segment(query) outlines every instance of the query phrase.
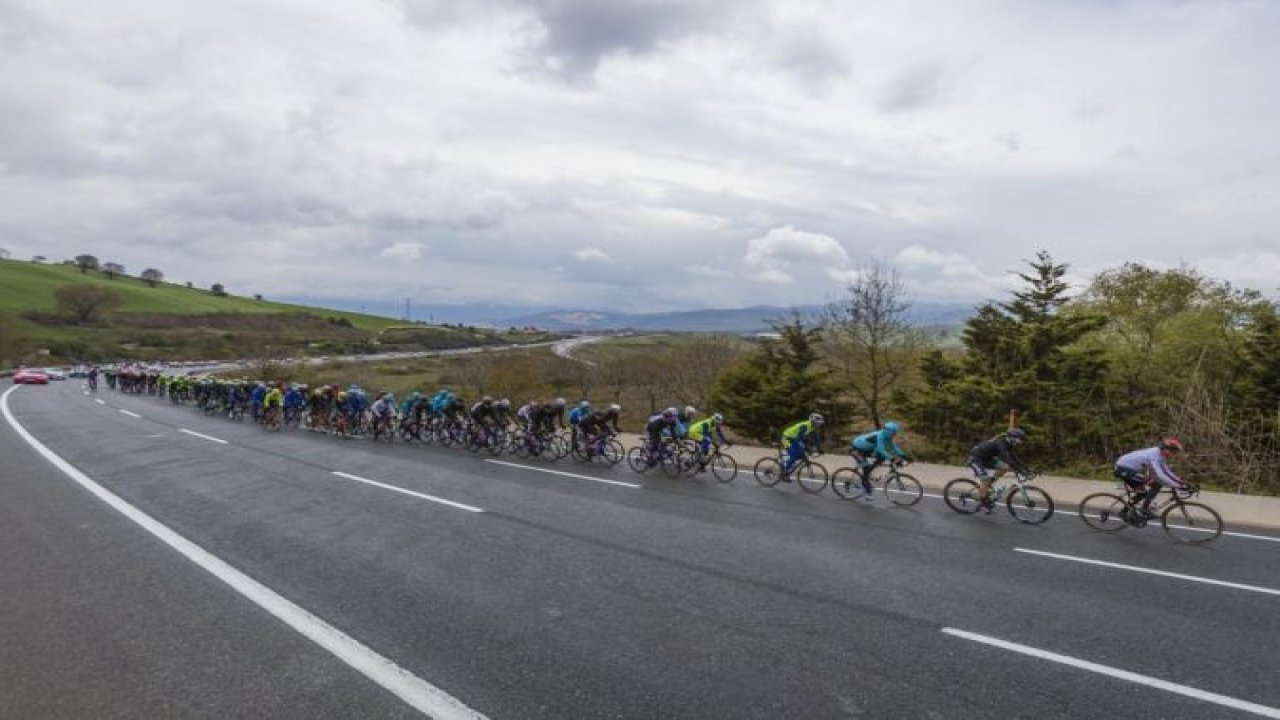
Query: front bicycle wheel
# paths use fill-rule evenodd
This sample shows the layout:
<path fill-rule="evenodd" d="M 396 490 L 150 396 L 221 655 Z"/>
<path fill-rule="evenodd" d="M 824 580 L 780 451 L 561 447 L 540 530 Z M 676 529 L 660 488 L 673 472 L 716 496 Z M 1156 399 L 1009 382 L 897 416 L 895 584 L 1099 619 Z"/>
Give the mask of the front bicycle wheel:
<path fill-rule="evenodd" d="M 763 457 L 753 466 L 753 474 L 758 483 L 766 487 L 771 487 L 777 485 L 781 478 L 782 474 L 782 468 L 777 458 L 771 457 Z"/>
<path fill-rule="evenodd" d="M 965 478 L 956 478 L 946 484 L 943 491 L 944 502 L 954 511 L 963 514 L 971 514 L 977 512 L 982 506 L 980 498 L 978 482 Z"/>
<path fill-rule="evenodd" d="M 920 483 L 912 476 L 895 472 L 888 474 L 883 485 L 884 492 L 888 500 L 895 505 L 906 507 L 918 503 L 923 496 L 923 489 Z"/>
<path fill-rule="evenodd" d="M 1172 504 L 1161 514 L 1161 524 L 1167 534 L 1179 542 L 1190 544 L 1202 544 L 1210 542 L 1221 536 L 1224 526 L 1220 515 L 1209 506 L 1196 502 L 1183 501 Z"/>
<path fill-rule="evenodd" d="M 646 449 L 640 446 L 636 446 L 629 449 L 625 457 L 629 466 L 634 472 L 644 474 L 650 467 L 648 463 L 649 458 Z"/>
<path fill-rule="evenodd" d="M 861 495 L 862 490 L 860 473 L 856 469 L 847 467 L 839 469 L 832 474 L 830 481 L 831 488 L 835 494 L 844 499 L 851 499 Z"/>
<path fill-rule="evenodd" d="M 623 447 L 619 441 L 611 439 L 603 445 L 603 451 L 600 457 L 607 465 L 611 467 L 619 463 L 623 458 L 625 453 Z"/>
<path fill-rule="evenodd" d="M 1080 517 L 1085 524 L 1095 530 L 1111 533 L 1124 529 L 1128 523 L 1126 517 L 1126 504 L 1123 498 L 1111 493 L 1097 493 L 1088 496 L 1081 500 L 1079 510 Z"/>
<path fill-rule="evenodd" d="M 716 451 L 710 458 L 709 467 L 714 477 L 721 483 L 730 483 L 735 479 L 738 472 L 738 466 L 735 460 L 730 456 Z"/>
<path fill-rule="evenodd" d="M 1027 524 L 1040 524 L 1051 518 L 1054 512 L 1054 504 L 1052 498 L 1044 490 L 1033 486 L 1026 485 L 1019 487 L 1015 486 L 1006 497 L 1006 506 L 1009 513 L 1020 522 Z"/>
<path fill-rule="evenodd" d="M 814 494 L 822 492 L 828 484 L 829 476 L 827 469 L 821 464 L 813 462 L 806 462 L 794 472 L 794 477 L 802 489 L 809 493 Z"/>

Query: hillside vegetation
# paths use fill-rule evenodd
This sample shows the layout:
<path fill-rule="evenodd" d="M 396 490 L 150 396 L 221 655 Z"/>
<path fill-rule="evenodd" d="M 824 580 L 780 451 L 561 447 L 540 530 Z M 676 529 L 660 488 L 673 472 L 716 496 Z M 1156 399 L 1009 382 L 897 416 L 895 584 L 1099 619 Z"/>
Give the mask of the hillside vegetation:
<path fill-rule="evenodd" d="M 192 359 L 284 356 L 288 355 L 435 349 L 531 342 L 547 337 L 450 326 L 407 326 L 403 321 L 391 318 L 267 301 L 162 282 L 151 283 L 135 277 L 59 265 L 4 260 L 0 262 L 0 368 L 21 362 L 43 364 L 131 359 Z M 78 313 L 58 297 L 69 290 L 97 292 L 108 300 L 100 308 Z"/>

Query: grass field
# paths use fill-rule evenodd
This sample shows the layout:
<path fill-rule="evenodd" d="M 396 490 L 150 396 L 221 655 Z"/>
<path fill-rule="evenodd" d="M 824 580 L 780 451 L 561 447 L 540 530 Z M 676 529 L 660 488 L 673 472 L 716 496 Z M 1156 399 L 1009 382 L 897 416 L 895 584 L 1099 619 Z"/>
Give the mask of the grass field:
<path fill-rule="evenodd" d="M 96 271 L 81 272 L 73 267 L 9 260 L 0 262 L 0 313 L 19 314 L 31 311 L 52 312 L 57 308 L 53 293 L 60 287 L 70 284 L 91 284 L 111 289 L 120 295 L 124 301 L 118 313 L 155 313 L 189 315 L 235 313 L 269 314 L 306 312 L 324 317 L 345 318 L 357 329 L 374 332 L 401 322 L 390 318 L 280 303 L 231 295 L 217 296 L 206 290 L 190 288 L 177 284 L 159 283 L 153 288 L 143 281 L 133 277 L 117 276 L 114 280 Z"/>

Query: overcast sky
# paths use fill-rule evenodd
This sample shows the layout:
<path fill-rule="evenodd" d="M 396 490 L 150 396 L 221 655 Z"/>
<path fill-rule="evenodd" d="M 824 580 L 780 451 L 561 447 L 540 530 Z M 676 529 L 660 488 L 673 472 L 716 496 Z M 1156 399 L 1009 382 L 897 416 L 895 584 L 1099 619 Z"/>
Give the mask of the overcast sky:
<path fill-rule="evenodd" d="M 578 0 L 0 0 L 0 245 L 17 257 L 92 254 L 136 271 L 155 266 L 173 281 L 221 282 L 234 293 L 434 302 L 487 301 L 633 310 L 809 303 L 835 296 L 859 268 L 877 260 L 899 269 L 914 299 L 969 302 L 1004 295 L 1011 271 L 1042 248 L 1074 266 L 1077 279 L 1133 259 L 1167 267 L 1186 262 L 1213 276 L 1274 294 L 1280 279 L 1280 3 L 1077 0 L 891 0 L 886 2 Z"/>

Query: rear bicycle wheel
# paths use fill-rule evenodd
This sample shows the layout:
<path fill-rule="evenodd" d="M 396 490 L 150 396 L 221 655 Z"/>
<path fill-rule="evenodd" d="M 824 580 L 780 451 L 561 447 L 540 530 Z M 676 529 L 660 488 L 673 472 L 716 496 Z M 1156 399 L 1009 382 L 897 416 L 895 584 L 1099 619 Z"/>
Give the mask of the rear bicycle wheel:
<path fill-rule="evenodd" d="M 636 446 L 631 448 L 627 451 L 626 458 L 628 465 L 634 472 L 642 474 L 646 472 L 650 467 L 648 463 L 648 453 L 646 449 L 640 446 Z"/>
<path fill-rule="evenodd" d="M 1054 504 L 1052 498 L 1043 490 L 1034 486 L 1025 485 L 1021 487 L 1014 486 L 1006 498 L 1006 508 L 1013 517 L 1024 524 L 1041 524 L 1051 518 L 1054 512 Z"/>
<path fill-rule="evenodd" d="M 770 487 L 777 485 L 781 478 L 782 472 L 782 468 L 780 463 L 777 458 L 771 457 L 764 457 L 757 461 L 753 468 L 753 474 L 757 482 L 763 486 Z"/>
<path fill-rule="evenodd" d="M 862 494 L 861 477 L 859 471 L 853 468 L 845 467 L 837 470 L 831 475 L 830 486 L 836 495 L 844 499 L 852 499 Z"/>
<path fill-rule="evenodd" d="M 610 467 L 616 465 L 624 458 L 625 452 L 623 447 L 619 441 L 612 439 L 603 444 L 603 452 L 599 457 Z"/>
<path fill-rule="evenodd" d="M 919 502 L 923 496 L 923 489 L 920 483 L 912 476 L 896 472 L 888 474 L 882 486 L 887 499 L 893 504 L 904 507 L 911 506 Z"/>
<path fill-rule="evenodd" d="M 738 472 L 738 466 L 735 460 L 730 456 L 717 451 L 710 457 L 709 468 L 714 476 L 720 483 L 730 483 L 735 479 Z"/>
<path fill-rule="evenodd" d="M 1079 514 L 1083 522 L 1092 529 L 1104 532 L 1113 533 L 1124 529 L 1128 523 L 1125 516 L 1126 504 L 1123 498 L 1111 493 L 1096 493 L 1082 499 L 1079 508 Z"/>
<path fill-rule="evenodd" d="M 794 473 L 794 477 L 802 489 L 812 494 L 821 493 L 829 483 L 829 475 L 827 469 L 821 464 L 814 462 L 805 462 Z"/>
<path fill-rule="evenodd" d="M 978 482 L 965 478 L 957 478 L 948 482 L 943 488 L 943 498 L 946 505 L 956 512 L 963 514 L 973 514 L 983 507 L 980 498 Z"/>
<path fill-rule="evenodd" d="M 1221 536 L 1223 529 L 1223 522 L 1219 514 L 1209 506 L 1196 502 L 1183 501 L 1172 504 L 1161 514 L 1161 524 L 1167 534 L 1179 542 L 1189 544 L 1202 544 L 1210 542 Z"/>

